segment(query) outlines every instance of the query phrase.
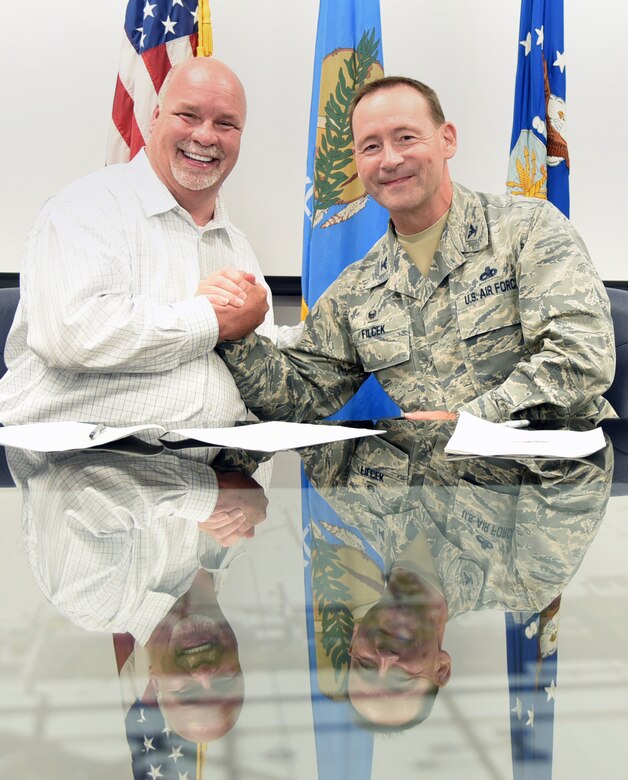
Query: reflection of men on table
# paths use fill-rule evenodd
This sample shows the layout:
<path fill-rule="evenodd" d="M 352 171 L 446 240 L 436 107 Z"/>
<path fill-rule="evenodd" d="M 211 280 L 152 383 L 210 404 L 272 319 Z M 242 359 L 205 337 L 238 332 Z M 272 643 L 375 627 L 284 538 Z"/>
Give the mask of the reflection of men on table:
<path fill-rule="evenodd" d="M 121 675 L 124 685 L 131 690 L 129 707 L 137 697 L 147 709 L 158 704 L 170 728 L 187 739 L 202 742 L 219 738 L 234 726 L 243 703 L 244 685 L 236 638 L 217 598 L 227 575 L 228 567 L 244 550 L 238 541 L 252 535 L 255 526 L 264 520 L 267 501 L 258 483 L 245 473 L 222 473 L 204 464 L 170 454 L 148 458 L 90 451 L 50 458 L 16 453 L 11 465 L 24 495 L 23 523 L 27 553 L 36 580 L 44 595 L 73 623 L 88 630 L 114 633 L 116 647 L 131 644 L 132 661 Z M 138 656 L 145 667 L 144 673 L 135 669 Z"/>
<path fill-rule="evenodd" d="M 22 272 L 20 306 L 4 353 L 9 371 L 0 384 L 1 423 L 64 419 L 121 424 L 155 421 L 168 427 L 177 424 L 201 426 L 219 422 L 231 424 L 247 413 L 232 378 L 213 349 L 218 338 L 233 338 L 258 326 L 267 337 L 276 335 L 267 301 L 267 288 L 255 280 L 263 275 L 246 237 L 229 222 L 220 188 L 237 161 L 246 114 L 245 92 L 235 74 L 217 60 L 199 57 L 174 68 L 163 86 L 147 146 L 128 164 L 111 166 L 72 183 L 44 206 L 30 235 Z"/>
<path fill-rule="evenodd" d="M 449 435 L 434 422 L 417 427 L 409 422 L 380 422 L 389 429 L 385 437 L 328 445 L 315 451 L 303 450 L 304 466 L 310 482 L 342 519 L 343 527 L 325 526 L 325 531 L 345 545 L 363 548 L 360 536 L 380 555 L 384 566 L 378 584 L 365 591 L 364 582 L 378 580 L 365 557 L 365 568 L 357 568 L 355 552 L 341 579 L 350 593 L 347 602 L 354 620 L 347 685 L 348 694 L 357 712 L 370 723 L 396 727 L 413 725 L 428 715 L 438 689 L 449 681 L 452 660 L 442 646 L 447 621 L 470 610 L 497 609 L 527 614 L 539 612 L 551 603 L 573 577 L 597 531 L 609 497 L 613 462 L 610 444 L 596 462 L 560 461 L 533 461 L 447 460 L 443 448 Z M 315 528 L 312 558 L 314 571 L 322 538 Z M 314 600 L 322 599 L 313 582 Z"/>
<path fill-rule="evenodd" d="M 247 404 L 262 418 L 305 419 L 324 417 L 338 410 L 372 372 L 401 409 L 452 414 L 462 409 L 493 421 L 522 417 L 614 416 L 601 394 L 609 387 L 614 371 L 614 351 L 608 298 L 580 237 L 568 221 L 548 202 L 533 199 L 476 193 L 452 183 L 447 163 L 457 151 L 456 127 L 445 119 L 435 92 L 417 81 L 394 77 L 371 82 L 353 98 L 352 128 L 357 172 L 368 193 L 389 211 L 391 220 L 388 232 L 363 259 L 346 269 L 309 312 L 298 348 L 282 352 L 258 335 L 217 347 L 233 374 Z"/>

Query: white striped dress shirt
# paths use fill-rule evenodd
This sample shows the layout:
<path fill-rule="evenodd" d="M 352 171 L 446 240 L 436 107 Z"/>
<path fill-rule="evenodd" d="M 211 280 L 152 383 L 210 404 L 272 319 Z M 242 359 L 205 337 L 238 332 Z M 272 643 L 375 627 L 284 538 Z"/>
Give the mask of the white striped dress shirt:
<path fill-rule="evenodd" d="M 34 577 L 46 598 L 74 623 L 87 630 L 124 633 L 128 631 L 143 645 L 180 596 L 187 592 L 200 568 L 208 570 L 215 578 L 216 590 L 220 590 L 228 565 L 243 552 L 243 541 L 226 549 L 197 526 L 213 512 L 219 491 L 216 475 L 209 466 L 166 453 L 147 459 L 119 454 L 90 452 L 28 459 L 19 453 L 14 465 L 23 495 L 23 529 L 25 546 Z"/>
<path fill-rule="evenodd" d="M 0 423 L 9 424 L 62 419 L 123 425 L 151 421 L 167 427 L 229 425 L 245 417 L 247 412 L 231 375 L 214 350 L 219 330 L 212 306 L 205 297 L 194 295 L 199 281 L 224 265 L 244 270 L 263 280 L 260 266 L 244 234 L 230 223 L 220 194 L 213 219 L 207 226 L 199 228 L 158 178 L 143 150 L 130 163 L 111 166 L 78 180 L 45 204 L 29 237 L 21 279 L 21 301 L 4 353 L 9 371 L 0 382 Z M 276 338 L 272 309 L 258 332 Z"/>

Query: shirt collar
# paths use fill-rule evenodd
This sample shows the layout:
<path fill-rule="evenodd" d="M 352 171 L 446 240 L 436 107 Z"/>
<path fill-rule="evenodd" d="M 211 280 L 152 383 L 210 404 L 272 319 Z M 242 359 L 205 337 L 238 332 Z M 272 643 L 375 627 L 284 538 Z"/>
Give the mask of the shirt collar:
<path fill-rule="evenodd" d="M 137 193 L 147 217 L 155 216 L 173 210 L 177 210 L 189 217 L 188 211 L 183 209 L 156 173 L 153 168 L 143 147 L 128 164 L 135 179 Z M 213 218 L 203 230 L 229 227 L 229 221 L 222 193 L 220 190 L 217 196 Z"/>

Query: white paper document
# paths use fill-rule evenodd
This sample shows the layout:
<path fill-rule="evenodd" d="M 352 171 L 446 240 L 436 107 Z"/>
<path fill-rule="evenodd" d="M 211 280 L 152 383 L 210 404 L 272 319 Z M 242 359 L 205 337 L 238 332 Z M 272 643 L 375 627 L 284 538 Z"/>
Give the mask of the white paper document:
<path fill-rule="evenodd" d="M 165 446 L 188 439 L 211 446 L 235 448 L 266 452 L 272 452 L 374 435 L 383 431 L 337 425 L 319 425 L 276 421 L 225 428 L 202 428 L 167 430 L 157 424 L 145 424 L 126 427 L 113 427 L 75 422 L 52 422 L 17 425 L 0 428 L 0 445 L 42 452 L 56 452 L 88 448 L 110 444 L 129 436 L 151 431 L 155 432 Z"/>
<path fill-rule="evenodd" d="M 181 429 L 167 433 L 160 439 L 165 442 L 174 438 L 172 434 L 217 446 L 267 452 L 292 449 L 338 441 L 375 435 L 384 431 L 338 425 L 320 425 L 274 421 L 227 428 L 203 428 Z"/>
<path fill-rule="evenodd" d="M 603 432 L 599 427 L 589 431 L 548 430 L 532 430 L 525 428 L 514 428 L 480 419 L 466 412 L 461 412 L 455 429 L 451 438 L 445 447 L 445 453 L 452 455 L 498 457 L 584 458 L 605 447 L 605 441 Z"/>

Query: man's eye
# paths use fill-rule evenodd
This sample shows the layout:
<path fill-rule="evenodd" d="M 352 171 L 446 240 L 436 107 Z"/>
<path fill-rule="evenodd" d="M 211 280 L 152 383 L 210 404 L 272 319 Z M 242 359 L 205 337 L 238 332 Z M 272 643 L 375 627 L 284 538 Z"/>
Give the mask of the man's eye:
<path fill-rule="evenodd" d="M 358 659 L 357 663 L 359 667 L 365 670 L 372 670 L 377 669 L 377 664 L 373 662 L 363 659 Z"/>
<path fill-rule="evenodd" d="M 193 119 L 195 115 L 189 112 L 178 112 L 176 116 L 187 119 Z"/>
<path fill-rule="evenodd" d="M 370 154 L 374 153 L 379 150 L 379 146 L 376 144 L 370 144 L 365 147 L 363 147 L 362 152 L 364 154 Z"/>
<path fill-rule="evenodd" d="M 173 691 L 171 695 L 176 699 L 182 701 L 196 700 L 199 696 L 201 689 L 196 685 L 188 685 L 183 688 L 176 691 Z"/>

